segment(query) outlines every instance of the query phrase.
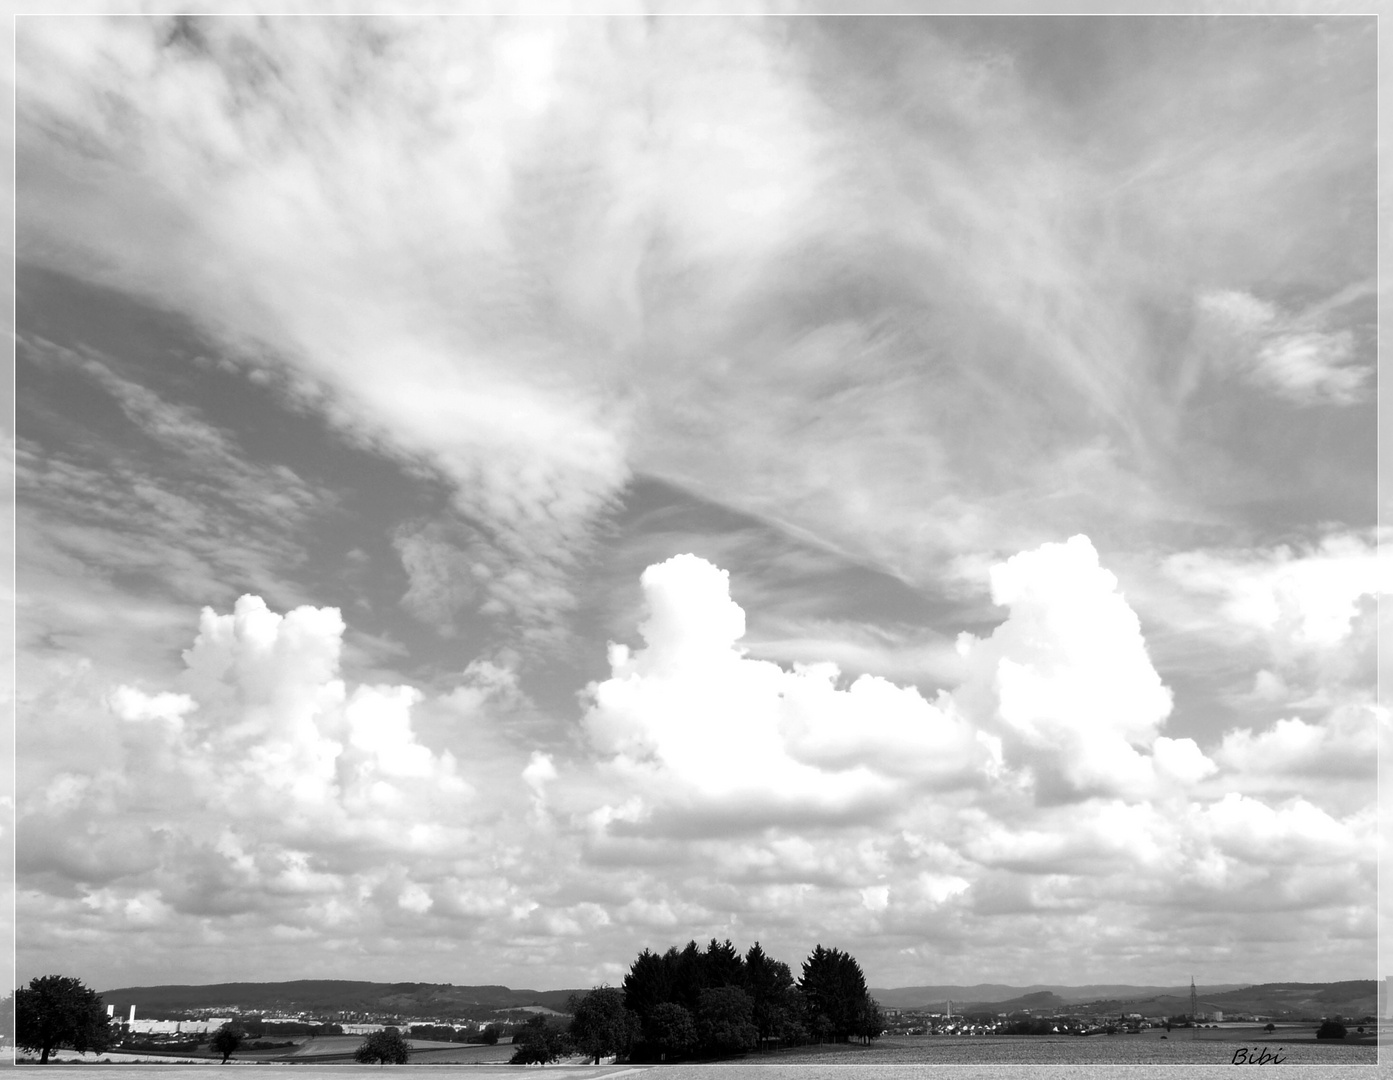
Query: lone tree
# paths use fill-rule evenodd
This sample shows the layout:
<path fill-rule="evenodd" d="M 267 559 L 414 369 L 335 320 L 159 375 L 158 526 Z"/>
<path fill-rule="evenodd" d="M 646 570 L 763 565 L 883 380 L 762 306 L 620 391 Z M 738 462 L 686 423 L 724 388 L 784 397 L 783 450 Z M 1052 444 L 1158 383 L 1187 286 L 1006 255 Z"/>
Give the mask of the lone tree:
<path fill-rule="evenodd" d="M 52 1050 L 67 1045 L 80 1052 L 105 1050 L 113 1038 L 101 997 L 76 978 L 58 975 L 35 977 L 26 988 L 19 988 L 14 995 L 16 1044 L 24 1049 L 40 1052 L 40 1064 L 47 1064 Z"/>
<path fill-rule="evenodd" d="M 600 987 L 578 999 L 573 995 L 568 1006 L 573 1016 L 569 1033 L 575 1048 L 598 1064 L 602 1056 L 626 1057 L 640 1033 L 640 1022 L 637 1016 L 625 1006 L 624 991 L 614 987 Z"/>
<path fill-rule="evenodd" d="M 381 1031 L 369 1033 L 355 1053 L 355 1060 L 361 1063 L 397 1064 L 407 1064 L 410 1052 L 410 1046 L 396 1027 L 388 1027 Z"/>
<path fill-rule="evenodd" d="M 1326 1019 L 1316 1031 L 1316 1038 L 1322 1040 L 1344 1039 L 1347 1033 L 1345 1025 L 1335 1020 Z"/>
<path fill-rule="evenodd" d="M 528 1020 L 513 1036 L 513 1044 L 516 1048 L 510 1060 L 510 1064 L 545 1064 L 570 1053 L 572 1048 L 570 1036 L 565 1029 L 551 1025 L 544 1015 L 537 1015 Z"/>
<path fill-rule="evenodd" d="M 211 1040 L 212 1049 L 222 1054 L 222 1062 L 226 1063 L 230 1057 L 241 1045 L 245 1037 L 245 1030 L 240 1026 L 230 1022 L 221 1025 Z"/>

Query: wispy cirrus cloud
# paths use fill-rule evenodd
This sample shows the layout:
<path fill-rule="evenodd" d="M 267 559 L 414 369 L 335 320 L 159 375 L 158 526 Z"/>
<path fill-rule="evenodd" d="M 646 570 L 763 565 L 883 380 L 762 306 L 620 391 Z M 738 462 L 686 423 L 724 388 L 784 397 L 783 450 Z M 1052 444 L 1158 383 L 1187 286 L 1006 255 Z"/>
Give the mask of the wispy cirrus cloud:
<path fill-rule="evenodd" d="M 1358 354 L 1355 334 L 1351 329 L 1322 330 L 1323 305 L 1316 308 L 1315 314 L 1288 316 L 1276 306 L 1243 292 L 1219 291 L 1200 296 L 1198 306 L 1218 369 L 1232 371 L 1253 384 L 1297 405 L 1351 405 L 1367 400 L 1373 373 L 1372 363 Z"/>
<path fill-rule="evenodd" d="M 1183 423 L 1191 402 L 1164 370 L 1184 331 L 1157 334 L 1157 315 L 1219 290 L 1250 296 L 1255 279 L 1326 297 L 1369 275 L 1290 255 L 1359 232 L 1358 178 L 1371 167 L 1363 67 L 1346 61 L 1363 31 L 1358 24 L 1264 24 L 1261 63 L 1240 51 L 1240 27 L 1170 19 L 1134 39 L 1104 21 L 1083 24 L 1057 58 L 957 20 L 689 19 L 226 20 L 25 20 L 18 49 L 27 102 L 19 133 L 28 183 L 21 245 L 35 257 L 144 291 L 289 371 L 289 392 L 310 394 L 347 432 L 440 471 L 505 570 L 480 587 L 479 604 L 540 642 L 554 639 L 575 607 L 585 538 L 635 472 L 652 474 L 799 530 L 923 586 L 965 552 L 1006 553 L 1085 526 L 1104 548 L 1113 533 L 1205 517 L 1178 465 L 1203 471 L 1220 450 Z M 1326 326 L 1276 335 L 1253 349 L 1265 386 L 1309 400 L 1356 400 L 1363 345 L 1334 317 Z M 1097 47 L 1110 91 L 1075 94 L 1071 50 Z M 1190 75 L 1177 95 L 1175 61 Z"/>
<path fill-rule="evenodd" d="M 177 605 L 230 596 L 240 583 L 291 601 L 305 597 L 293 578 L 306 556 L 297 534 L 334 507 L 333 495 L 310 484 L 283 463 L 256 463 L 234 439 L 188 406 L 171 402 L 122 374 L 115 359 L 92 350 L 80 352 L 37 338 L 20 338 L 21 359 L 48 372 L 80 377 L 103 392 L 137 434 L 137 443 L 126 447 L 108 430 L 94 428 L 60 447 L 22 434 L 16 449 L 17 521 L 24 546 L 21 625 L 27 644 L 87 641 L 104 633 L 110 605 L 146 626 L 153 619 L 166 632 L 178 632 Z M 131 583 L 144 583 L 143 616 L 131 610 Z"/>

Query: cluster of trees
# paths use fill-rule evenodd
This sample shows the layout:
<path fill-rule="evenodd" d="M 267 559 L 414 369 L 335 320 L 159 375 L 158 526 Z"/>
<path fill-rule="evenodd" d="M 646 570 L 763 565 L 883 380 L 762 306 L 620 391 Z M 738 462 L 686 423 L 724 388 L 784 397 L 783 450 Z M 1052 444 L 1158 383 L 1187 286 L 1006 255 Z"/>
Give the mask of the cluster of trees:
<path fill-rule="evenodd" d="M 314 1023 L 299 1021 L 267 1020 L 260 1017 L 252 1016 L 240 1022 L 248 1038 L 257 1039 L 270 1036 L 293 1036 L 306 1035 L 315 1036 L 344 1034 L 342 1026 L 336 1022 Z"/>
<path fill-rule="evenodd" d="M 499 1041 L 500 1029 L 497 1024 L 490 1024 L 478 1031 L 441 1024 L 412 1024 L 409 1029 L 409 1035 L 413 1038 L 490 1045 L 494 1045 Z"/>
<path fill-rule="evenodd" d="M 753 1050 L 812 1041 L 868 1040 L 879 1036 L 884 1026 L 878 1006 L 869 995 L 861 968 L 850 954 L 818 945 L 804 963 L 796 981 L 788 965 L 769 956 L 757 942 L 742 956 L 731 942 L 712 939 L 704 949 L 693 941 L 680 950 L 672 946 L 662 955 L 646 949 L 633 963 L 621 988 L 602 987 L 570 1003 L 573 1019 L 567 1029 L 535 1017 L 515 1037 L 514 1063 L 546 1062 L 568 1053 L 581 1053 L 596 1061 L 611 1055 L 633 1061 L 667 1061 L 728 1056 Z"/>

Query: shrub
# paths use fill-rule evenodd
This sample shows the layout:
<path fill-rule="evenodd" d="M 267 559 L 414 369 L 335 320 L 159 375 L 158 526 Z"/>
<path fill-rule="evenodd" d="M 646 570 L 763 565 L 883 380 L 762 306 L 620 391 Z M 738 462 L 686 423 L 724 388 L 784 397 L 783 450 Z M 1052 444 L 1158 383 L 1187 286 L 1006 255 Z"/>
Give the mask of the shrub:
<path fill-rule="evenodd" d="M 371 1033 L 364 1040 L 355 1053 L 355 1060 L 361 1063 L 406 1064 L 410 1053 L 410 1046 L 396 1027 L 389 1027 L 381 1031 Z"/>

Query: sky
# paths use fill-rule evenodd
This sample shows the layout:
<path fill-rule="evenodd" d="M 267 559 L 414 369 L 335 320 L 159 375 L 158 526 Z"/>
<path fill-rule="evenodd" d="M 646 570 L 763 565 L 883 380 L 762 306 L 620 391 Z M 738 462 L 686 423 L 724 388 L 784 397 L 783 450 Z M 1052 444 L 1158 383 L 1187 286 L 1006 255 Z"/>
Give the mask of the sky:
<path fill-rule="evenodd" d="M 16 36 L 16 978 L 63 971 L 95 987 L 334 977 L 546 988 L 618 984 L 638 952 L 717 937 L 797 964 L 819 943 L 855 954 L 872 986 L 992 982 L 1181 984 L 1376 977 L 1379 747 L 1390 721 L 1376 701 L 1377 553 L 1375 27 L 1373 17 L 826 18 L 767 17 L 20 18 Z"/>

